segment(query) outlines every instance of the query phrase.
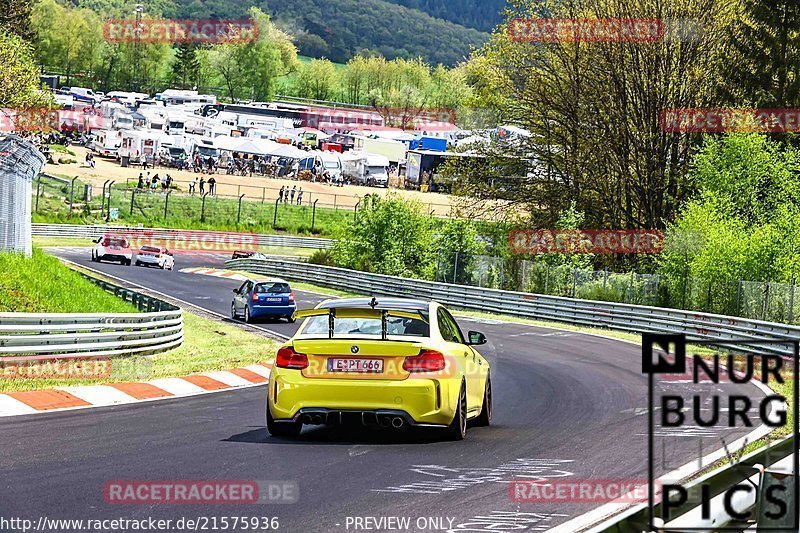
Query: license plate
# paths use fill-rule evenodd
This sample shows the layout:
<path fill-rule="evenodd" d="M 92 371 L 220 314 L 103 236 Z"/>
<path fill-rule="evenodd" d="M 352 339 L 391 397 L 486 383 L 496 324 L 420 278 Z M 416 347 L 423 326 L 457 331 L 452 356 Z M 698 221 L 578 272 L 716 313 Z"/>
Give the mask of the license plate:
<path fill-rule="evenodd" d="M 265 301 L 272 302 L 278 302 L 282 301 L 282 298 L 278 297 L 270 297 L 265 299 L 267 300 Z"/>
<path fill-rule="evenodd" d="M 328 358 L 328 371 L 333 372 L 369 373 L 383 373 L 384 362 L 382 359 L 378 359 Z"/>

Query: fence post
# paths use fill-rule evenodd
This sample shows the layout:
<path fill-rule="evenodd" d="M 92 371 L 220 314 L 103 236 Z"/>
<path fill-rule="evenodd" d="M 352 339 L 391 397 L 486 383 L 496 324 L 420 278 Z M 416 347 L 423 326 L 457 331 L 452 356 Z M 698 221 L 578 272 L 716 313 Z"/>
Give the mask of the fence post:
<path fill-rule="evenodd" d="M 262 204 L 266 202 L 265 201 L 266 187 L 262 187 L 262 198 L 261 202 Z"/>
<path fill-rule="evenodd" d="M 604 270 L 603 289 L 605 291 L 607 287 L 608 273 L 608 267 L 605 267 Z"/>
<path fill-rule="evenodd" d="M 275 204 L 273 220 L 273 229 L 276 228 L 277 222 L 278 207 L 280 200 L 281 199 L 276 199 Z"/>
<path fill-rule="evenodd" d="M 548 263 L 546 266 L 546 277 L 545 281 L 544 294 L 549 294 L 548 289 L 549 291 L 549 282 L 550 266 Z"/>
<path fill-rule="evenodd" d="M 133 214 L 133 212 L 135 197 L 137 190 L 138 189 L 134 188 L 131 193 L 130 213 L 131 217 Z"/>
<path fill-rule="evenodd" d="M 69 204 L 69 215 L 71 218 L 72 214 L 73 206 L 74 190 L 74 186 L 75 182 L 78 178 L 78 176 L 75 176 L 71 181 L 70 197 Z"/>
<path fill-rule="evenodd" d="M 319 199 L 315 199 L 312 205 L 312 217 L 311 228 L 311 232 L 313 232 L 315 227 L 315 219 L 316 205 Z"/>
<path fill-rule="evenodd" d="M 736 312 L 736 316 L 741 316 L 741 306 L 742 284 L 742 279 L 741 274 L 738 281 L 737 289 Z"/>
<path fill-rule="evenodd" d="M 202 224 L 205 220 L 205 206 L 206 198 L 210 193 L 210 191 L 204 193 L 201 198 L 201 216 L 200 220 Z"/>
<path fill-rule="evenodd" d="M 237 227 L 240 223 L 242 201 L 245 195 L 246 194 L 241 194 L 239 197 L 238 207 L 237 218 Z"/>
<path fill-rule="evenodd" d="M 762 314 L 762 320 L 766 320 L 767 313 L 769 302 L 770 286 L 770 282 L 768 281 L 765 286 L 765 295 Z"/>
<path fill-rule="evenodd" d="M 105 208 L 105 201 L 107 184 L 112 180 L 105 180 L 103 186 L 101 198 L 101 217 L 103 217 Z"/>
<path fill-rule="evenodd" d="M 456 284 L 456 280 L 457 272 L 459 257 L 459 251 L 456 251 L 455 254 L 454 266 L 453 275 L 453 284 Z"/>
<path fill-rule="evenodd" d="M 577 275 L 577 267 L 573 267 L 573 283 L 572 294 L 572 298 L 576 298 Z"/>
<path fill-rule="evenodd" d="M 37 178 L 37 190 L 35 204 L 35 212 L 38 213 L 38 206 L 40 194 L 41 184 L 41 173 Z"/>
<path fill-rule="evenodd" d="M 164 215 L 163 217 L 165 221 L 167 220 L 168 210 L 168 205 L 170 196 L 173 191 L 172 189 L 171 189 L 167 191 L 165 198 Z"/>
<path fill-rule="evenodd" d="M 788 322 L 791 324 L 793 321 L 793 311 L 794 299 L 795 283 L 795 279 L 793 278 L 792 280 L 790 292 L 789 316 Z"/>
<path fill-rule="evenodd" d="M 334 194 L 334 210 L 337 210 L 337 199 L 338 195 Z"/>
<path fill-rule="evenodd" d="M 358 223 L 357 222 L 357 217 L 358 209 L 360 204 L 360 200 L 355 204 L 354 211 L 354 224 Z"/>

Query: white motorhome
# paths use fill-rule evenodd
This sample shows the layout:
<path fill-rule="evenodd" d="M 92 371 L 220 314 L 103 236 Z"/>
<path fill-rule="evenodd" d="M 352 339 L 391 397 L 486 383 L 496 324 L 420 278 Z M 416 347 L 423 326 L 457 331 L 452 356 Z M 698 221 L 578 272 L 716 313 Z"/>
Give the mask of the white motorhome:
<path fill-rule="evenodd" d="M 97 129 L 99 130 L 94 130 L 92 134 L 93 138 L 90 142 L 90 149 L 101 156 L 108 157 L 116 157 L 118 153 L 121 143 L 120 132 L 115 130 Z"/>
<path fill-rule="evenodd" d="M 125 130 L 120 132 L 121 142 L 118 153 L 120 158 L 127 157 L 131 163 L 140 164 L 144 162 L 148 157 L 155 157 L 159 150 L 161 142 L 164 136 L 160 133 L 147 130 Z"/>
<path fill-rule="evenodd" d="M 128 106 L 135 106 L 137 101 L 149 99 L 149 95 L 145 93 L 118 91 L 111 91 L 106 95 L 110 98 L 115 101 Z"/>
<path fill-rule="evenodd" d="M 344 175 L 349 177 L 358 184 L 383 187 L 388 187 L 389 180 L 388 169 L 390 163 L 389 159 L 384 156 L 352 151 L 340 156 Z"/>
<path fill-rule="evenodd" d="M 156 94 L 156 99 L 163 102 L 168 106 L 188 104 L 205 105 L 214 105 L 218 102 L 215 95 L 202 95 L 193 90 L 184 90 L 168 89 L 160 93 Z"/>
<path fill-rule="evenodd" d="M 326 152 L 321 152 L 319 157 L 321 160 L 323 171 L 328 171 L 335 180 L 343 174 L 342 162 L 338 153 L 325 151 Z"/>

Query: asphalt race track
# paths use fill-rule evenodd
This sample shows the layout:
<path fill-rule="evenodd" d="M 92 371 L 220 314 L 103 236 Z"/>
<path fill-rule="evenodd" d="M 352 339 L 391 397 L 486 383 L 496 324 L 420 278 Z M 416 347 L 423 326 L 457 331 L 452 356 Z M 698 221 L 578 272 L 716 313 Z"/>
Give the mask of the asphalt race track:
<path fill-rule="evenodd" d="M 462 328 L 484 331 L 490 342 L 480 350 L 491 359 L 495 398 L 493 427 L 471 428 L 465 442 L 441 442 L 429 433 L 306 428 L 297 440 L 271 438 L 264 427 L 265 389 L 260 387 L 187 398 L 89 410 L 0 419 L 0 515 L 27 518 L 171 518 L 213 516 L 278 516 L 281 532 L 355 531 L 353 517 L 411 517 L 411 531 L 519 531 L 518 524 L 527 523 L 526 531 L 542 531 L 592 509 L 598 504 L 570 503 L 513 503 L 509 496 L 509 479 L 573 478 L 646 480 L 647 382 L 641 371 L 641 352 L 639 346 L 605 338 L 532 326 L 459 318 Z M 230 506 L 110 505 L 102 497 L 105 483 L 116 480 L 206 480 L 210 479 L 296 481 L 300 500 L 295 504 Z M 90 263 L 89 252 L 61 250 L 58 255 L 227 316 L 233 290 L 240 282 L 177 271 L 190 266 L 221 266 L 221 258 L 177 256 L 175 272 Z M 669 449 L 658 474 L 677 468 L 697 457 L 697 445 Z M 325 297 L 295 290 L 300 307 L 312 306 Z M 290 336 L 297 324 L 262 323 L 264 328 Z M 722 446 L 718 435 L 704 435 L 705 454 Z M 750 430 L 728 430 L 723 436 L 729 443 Z M 416 528 L 418 518 L 443 517 L 443 522 L 419 522 L 427 527 Z"/>

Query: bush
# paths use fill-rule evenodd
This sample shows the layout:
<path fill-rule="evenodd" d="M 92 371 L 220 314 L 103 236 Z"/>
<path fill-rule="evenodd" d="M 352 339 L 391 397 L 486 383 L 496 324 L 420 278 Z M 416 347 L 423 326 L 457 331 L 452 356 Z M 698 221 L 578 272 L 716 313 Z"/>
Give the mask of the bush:
<path fill-rule="evenodd" d="M 321 249 L 315 251 L 308 259 L 308 263 L 326 266 L 334 266 L 335 264 L 333 254 L 330 249 Z"/>

